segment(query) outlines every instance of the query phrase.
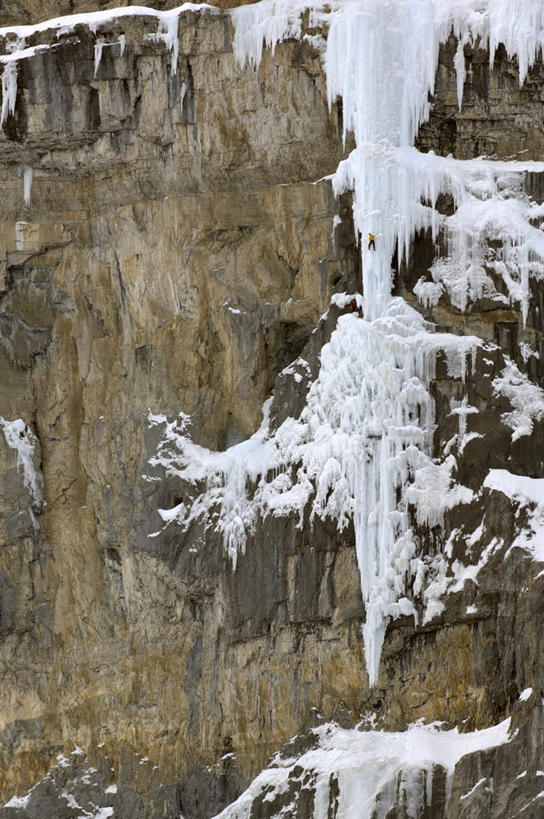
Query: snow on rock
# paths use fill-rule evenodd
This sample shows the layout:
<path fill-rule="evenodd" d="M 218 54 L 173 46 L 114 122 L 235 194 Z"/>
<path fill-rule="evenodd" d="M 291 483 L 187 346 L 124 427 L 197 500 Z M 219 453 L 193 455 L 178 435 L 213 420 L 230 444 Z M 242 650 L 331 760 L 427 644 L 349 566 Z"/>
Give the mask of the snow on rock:
<path fill-rule="evenodd" d="M 461 591 L 466 581 L 470 581 L 478 586 L 478 574 L 496 551 L 503 547 L 503 543 L 497 538 L 493 538 L 483 549 L 477 563 L 470 563 L 470 549 L 481 539 L 485 529 L 481 525 L 472 533 L 461 534 L 457 529 L 451 533 L 445 548 L 445 554 L 438 553 L 430 562 L 422 561 L 419 557 L 414 560 L 417 581 L 422 589 L 423 607 L 422 623 L 426 624 L 441 614 L 444 609 L 447 596 Z M 450 561 L 453 542 L 462 537 L 466 545 L 466 558 L 469 562 L 466 564 L 459 560 Z M 465 609 L 467 614 L 476 613 L 476 608 L 470 606 Z"/>
<path fill-rule="evenodd" d="M 491 469 L 485 479 L 484 486 L 489 489 L 501 492 L 510 498 L 516 499 L 524 503 L 528 502 L 534 504 L 544 506 L 544 479 L 536 479 L 524 476 L 516 475 L 502 469 Z"/>
<path fill-rule="evenodd" d="M 40 508 L 42 501 L 42 479 L 35 469 L 33 460 L 35 447 L 37 440 L 31 430 L 21 418 L 13 421 L 8 421 L 0 416 L 0 423 L 7 445 L 17 451 L 17 461 L 19 470 L 23 473 L 24 484 L 31 496 L 35 507 Z"/>
<path fill-rule="evenodd" d="M 408 502 L 415 507 L 416 517 L 418 524 L 433 528 L 441 523 L 445 512 L 459 504 L 470 503 L 474 497 L 474 493 L 466 487 L 456 482 L 452 476 L 452 472 L 456 465 L 455 457 L 449 455 L 441 465 L 431 461 L 417 471 L 413 484 L 407 488 L 406 495 Z"/>
<path fill-rule="evenodd" d="M 264 46 L 274 51 L 277 44 L 287 39 L 300 39 L 302 34 L 302 15 L 307 9 L 309 13 L 309 27 L 314 28 L 326 23 L 328 17 L 324 10 L 327 4 L 323 2 L 307 0 L 262 0 L 257 4 L 235 8 L 231 13 L 235 29 L 233 46 L 235 57 L 243 68 L 246 64 L 254 68 L 260 64 Z"/>
<path fill-rule="evenodd" d="M 117 786 L 113 784 L 106 786 L 103 777 L 96 767 L 87 767 L 85 754 L 77 744 L 69 756 L 62 754 L 57 755 L 55 766 L 23 796 L 14 796 L 0 808 L 14 808 L 34 816 L 72 816 L 81 819 L 108 819 L 116 814 L 111 804 L 112 798 L 117 792 Z"/>
<path fill-rule="evenodd" d="M 0 64 L 4 64 L 4 71 L 2 75 L 2 108 L 0 116 L 0 129 L 8 116 L 14 114 L 17 96 L 17 61 L 30 58 L 38 51 L 58 47 L 59 43 L 51 45 L 38 45 L 26 48 L 26 40 L 34 35 L 48 31 L 57 31 L 57 37 L 71 33 L 77 25 L 87 26 L 91 32 L 96 33 L 103 26 L 114 20 L 127 17 L 141 16 L 154 18 L 157 22 L 157 33 L 148 35 L 148 38 L 164 42 L 171 55 L 171 72 L 176 74 L 179 48 L 178 35 L 179 16 L 186 12 L 203 12 L 218 13 L 218 9 L 210 4 L 186 2 L 176 8 L 166 11 L 159 11 L 152 8 L 135 5 L 99 11 L 67 15 L 47 20 L 37 24 L 0 27 L 0 40 L 5 39 L 7 53 L 0 57 Z M 122 33 L 116 42 L 108 43 L 99 37 L 95 45 L 95 76 L 97 75 L 104 47 L 119 45 L 122 56 L 127 41 Z"/>
<path fill-rule="evenodd" d="M 524 342 L 520 342 L 519 347 L 522 358 L 525 364 L 532 358 L 539 359 L 540 355 L 538 351 L 532 349 L 528 344 Z"/>
<path fill-rule="evenodd" d="M 205 10 L 214 13 L 218 13 L 218 9 L 211 4 L 186 2 L 175 8 L 168 11 L 159 11 L 149 7 L 133 5 L 99 11 L 72 14 L 54 18 L 35 24 L 0 27 L 0 38 L 11 36 L 24 40 L 39 32 L 55 30 L 61 35 L 72 32 L 79 25 L 87 26 L 94 34 L 103 25 L 120 18 L 140 16 L 154 18 L 161 22 L 166 22 L 173 18 L 177 18 L 183 12 L 200 12 Z"/>
<path fill-rule="evenodd" d="M 492 386 L 495 393 L 506 398 L 512 407 L 512 411 L 503 414 L 502 419 L 504 423 L 512 429 L 512 440 L 514 441 L 521 437 L 532 433 L 534 423 L 542 421 L 544 417 L 544 390 L 532 383 L 517 367 L 510 359 L 506 358 L 506 365 L 500 376 L 494 379 Z"/>
<path fill-rule="evenodd" d="M 249 819 L 254 801 L 265 794 L 264 801 L 272 802 L 281 794 L 288 795 L 294 779 L 314 791 L 313 818 L 324 819 L 330 815 L 331 787 L 335 782 L 335 816 L 339 819 L 370 819 L 374 814 L 379 796 L 379 816 L 385 816 L 395 803 L 395 787 L 389 787 L 402 773 L 402 784 L 406 799 L 406 816 L 418 816 L 423 814 L 425 807 L 425 796 L 421 773 L 425 771 L 427 784 L 431 782 L 433 766 L 442 765 L 450 779 L 456 764 L 464 755 L 499 746 L 509 741 L 510 718 L 486 730 L 460 734 L 457 729 L 442 731 L 438 724 L 427 725 L 415 724 L 403 732 L 393 733 L 342 729 L 334 724 L 326 724 L 314 730 L 318 745 L 299 757 L 285 759 L 278 755 L 272 761 L 270 767 L 260 773 L 245 792 L 215 819 Z"/>
<path fill-rule="evenodd" d="M 513 542 L 509 551 L 516 548 L 520 548 L 526 551 L 538 562 L 544 562 L 544 479 L 536 479 L 525 476 L 516 475 L 501 469 L 491 469 L 484 482 L 484 487 L 491 490 L 500 492 L 523 507 L 529 504 L 534 508 L 527 510 L 526 520 L 522 529 Z"/>
<path fill-rule="evenodd" d="M 26 794 L 25 796 L 21 797 L 17 796 L 13 796 L 9 801 L 4 804 L 3 808 L 14 808 L 22 810 L 27 807 L 30 798 L 30 794 Z"/>
<path fill-rule="evenodd" d="M 472 788 L 459 797 L 461 802 L 469 798 L 483 785 L 488 781 L 488 777 L 481 777 L 475 784 Z"/>

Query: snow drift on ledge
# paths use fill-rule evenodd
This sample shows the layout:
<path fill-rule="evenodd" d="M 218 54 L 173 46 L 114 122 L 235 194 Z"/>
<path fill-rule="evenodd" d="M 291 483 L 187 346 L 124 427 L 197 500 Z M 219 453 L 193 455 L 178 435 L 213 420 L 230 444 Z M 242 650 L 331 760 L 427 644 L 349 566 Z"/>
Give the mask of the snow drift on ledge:
<path fill-rule="evenodd" d="M 72 32 L 76 26 L 87 26 L 92 33 L 96 34 L 100 27 L 116 19 L 139 16 L 157 19 L 157 33 L 148 35 L 149 38 L 164 42 L 167 48 L 172 53 L 171 64 L 172 74 L 176 73 L 179 49 L 178 32 L 180 15 L 187 12 L 206 12 L 217 13 L 218 9 L 208 4 L 187 2 L 169 11 L 160 11 L 147 7 L 135 5 L 98 11 L 67 15 L 47 20 L 37 24 L 0 27 L 0 40 L 4 40 L 6 53 L 0 57 L 0 64 L 5 65 L 2 77 L 2 106 L 0 116 L 0 128 L 2 128 L 9 114 L 14 115 L 17 98 L 17 74 L 19 61 L 33 57 L 37 52 L 53 48 L 55 45 L 41 45 L 26 47 L 26 40 L 38 33 L 49 31 L 57 31 L 57 38 Z M 98 37 L 95 47 L 95 76 L 99 66 L 103 48 L 106 44 Z M 125 41 L 123 35 L 118 42 L 122 55 L 124 51 Z"/>

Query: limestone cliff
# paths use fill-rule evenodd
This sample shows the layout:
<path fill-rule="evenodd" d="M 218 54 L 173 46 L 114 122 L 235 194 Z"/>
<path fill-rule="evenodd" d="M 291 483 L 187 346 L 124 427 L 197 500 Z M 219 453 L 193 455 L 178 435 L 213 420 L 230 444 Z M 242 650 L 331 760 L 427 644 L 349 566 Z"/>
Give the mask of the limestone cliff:
<path fill-rule="evenodd" d="M 346 732 L 362 722 L 397 733 L 419 719 L 467 732 L 494 727 L 511 717 L 509 741 L 460 753 L 449 779 L 441 762 L 419 779 L 428 786 L 414 815 L 402 774 L 380 794 L 374 816 L 499 817 L 541 815 L 543 666 L 539 630 L 544 581 L 539 562 L 539 501 L 506 494 L 486 476 L 499 470 L 534 480 L 544 478 L 542 379 L 542 287 L 537 275 L 530 277 L 528 306 L 499 298 L 506 288 L 496 272 L 497 297 L 478 293 L 461 308 L 445 285 L 438 298 L 415 298 L 443 240 L 421 230 L 395 273 L 395 291 L 446 336 L 476 338 L 466 372 L 454 372 L 440 351 L 429 387 L 435 410 L 431 456 L 455 452 L 455 480 L 468 491 L 435 526 L 410 511 L 416 539 L 443 592 L 433 614 L 431 593 L 412 592 L 409 610 L 388 621 L 376 685 L 369 685 L 361 628 L 365 620 L 352 519 L 343 527 L 310 513 L 258 516 L 233 567 L 221 532 L 197 516 L 188 527 L 164 526 L 159 511 L 194 505 L 204 490 L 155 461 L 164 425 L 150 423 L 150 415 L 191 417 L 191 441 L 207 450 L 223 452 L 258 430 L 267 398 L 272 431 L 300 416 L 321 368 L 321 353 L 341 321 L 360 321 L 335 294 L 361 292 L 361 257 L 350 192 L 334 197 L 331 177 L 355 143 L 343 140 L 341 100 L 328 107 L 321 34 L 305 16 L 304 34 L 264 50 L 258 67 L 241 67 L 233 53 L 233 19 L 225 9 L 194 9 L 176 16 L 176 42 L 152 14 L 111 17 L 94 26 L 38 30 L 24 38 L 33 55 L 19 60 L 12 108 L 6 78 L 1 136 L 0 303 L 0 513 L 0 797 L 5 817 L 212 817 L 234 802 L 282 745 L 298 736 L 282 753 L 289 787 L 251 791 L 249 812 L 229 815 L 318 817 L 317 786 L 296 761 L 322 741 L 320 726 L 333 722 Z M 516 61 L 500 48 L 491 71 L 482 43 L 466 43 L 467 74 L 461 111 L 456 96 L 457 41 L 452 37 L 442 45 L 431 112 L 416 137 L 419 150 L 467 160 L 481 155 L 542 161 L 544 67 L 538 59 L 520 88 Z M 3 4 L 1 22 L 8 25 L 114 5 L 80 2 L 37 4 L 23 1 Z M 526 171 L 523 197 L 543 202 L 540 174 Z M 327 813 L 335 817 L 335 777 L 331 773 Z M 3 34 L 3 52 L 8 55 L 16 37 Z M 445 195 L 436 206 L 445 215 L 453 210 Z M 462 441 L 460 417 L 468 423 L 469 439 Z"/>

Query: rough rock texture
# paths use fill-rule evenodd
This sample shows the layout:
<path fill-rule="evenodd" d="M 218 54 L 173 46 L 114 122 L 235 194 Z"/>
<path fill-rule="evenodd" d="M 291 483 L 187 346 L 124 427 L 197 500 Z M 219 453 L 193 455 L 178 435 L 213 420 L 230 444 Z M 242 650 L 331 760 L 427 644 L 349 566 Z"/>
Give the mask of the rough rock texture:
<path fill-rule="evenodd" d="M 324 696 L 335 710 L 340 678 L 356 694 L 363 671 L 357 625 L 362 615 L 353 547 L 323 531 L 307 532 L 302 542 L 290 523 L 261 537 L 233 576 L 219 540 L 206 542 L 196 555 L 176 541 L 155 543 L 146 536 L 158 525 L 157 507 L 171 502 L 167 484 L 158 491 L 142 478 L 157 441 L 148 433 L 147 410 L 192 413 L 196 441 L 223 448 L 254 432 L 277 373 L 300 352 L 335 289 L 354 289 L 359 269 L 348 202 L 335 201 L 327 179 L 342 157 L 338 111 L 328 113 L 319 56 L 309 46 L 290 43 L 268 56 L 258 72 L 238 70 L 232 55 L 230 19 L 224 16 L 187 14 L 181 18 L 179 68 L 173 76 L 165 45 L 144 39 L 155 22 L 140 18 L 120 21 L 99 33 L 112 43 L 124 32 L 128 47 L 107 47 L 94 77 L 94 36 L 79 28 L 59 46 L 19 65 L 17 111 L 7 122 L 0 143 L 3 199 L 1 328 L 2 418 L 24 418 L 39 438 L 46 504 L 33 525 L 27 513 L 28 493 L 16 468 L 16 455 L 2 437 L 2 657 L 0 787 L 6 796 L 37 781 L 63 746 L 77 740 L 85 749 L 102 740 L 115 755 L 127 744 L 158 762 L 162 781 L 176 781 L 200 764 L 218 764 L 225 748 L 243 748 L 242 773 L 251 774 Z M 23 165 L 34 168 L 30 204 L 23 199 Z M 196 781 L 210 809 L 210 786 Z M 332 220 L 337 213 L 346 221 L 333 235 Z M 256 661 L 268 669 L 266 678 L 253 674 Z M 288 547 L 277 553 L 269 549 L 270 538 Z M 310 549 L 313 569 L 299 567 Z M 308 677 L 305 696 L 295 695 L 304 677 Z M 293 644 L 299 647 L 299 666 L 292 665 Z M 274 646 L 277 669 L 269 665 Z"/>
<path fill-rule="evenodd" d="M 195 528 L 149 537 L 158 527 L 157 508 L 175 505 L 185 490 L 177 481 L 146 482 L 157 440 L 147 423 L 148 411 L 191 414 L 195 441 L 217 449 L 238 442 L 259 427 L 262 403 L 274 389 L 273 422 L 300 414 L 307 384 L 280 372 L 302 352 L 315 375 L 321 346 L 331 335 L 338 311 L 326 313 L 332 291 L 356 291 L 360 273 L 348 198 L 334 200 L 328 176 L 342 157 L 340 111 L 328 111 L 320 55 L 307 43 L 286 43 L 264 56 L 259 71 L 241 70 L 234 62 L 230 18 L 223 13 L 182 15 L 177 73 L 163 43 L 144 38 L 156 29 L 149 19 L 122 19 L 99 32 L 107 43 L 95 76 L 94 36 L 80 26 L 57 47 L 20 63 L 16 111 L 0 136 L 0 176 L 3 198 L 0 227 L 0 417 L 23 419 L 39 441 L 34 458 L 43 475 L 44 505 L 32 503 L 14 452 L 0 434 L 0 800 L 25 791 L 56 766 L 23 810 L 0 809 L 1 816 L 69 817 L 81 815 L 58 792 L 68 788 L 81 805 L 113 806 L 116 817 L 210 817 L 231 801 L 289 737 L 312 727 L 317 714 L 353 726 L 366 711 L 376 712 L 382 727 L 398 730 L 418 718 L 482 729 L 513 713 L 519 733 L 509 746 L 465 758 L 455 770 L 450 798 L 432 803 L 428 817 L 511 817 L 539 793 L 542 670 L 544 666 L 539 639 L 544 577 L 522 549 L 497 549 L 477 578 L 451 595 L 442 614 L 417 629 L 411 617 L 394 620 L 387 631 L 377 687 L 368 689 L 360 630 L 364 617 L 351 529 L 339 535 L 332 523 L 297 526 L 298 519 L 262 520 L 232 572 L 219 537 Z M 466 446 L 458 468 L 466 484 L 477 489 L 490 466 L 543 477 L 543 427 L 514 443 L 500 416 L 509 407 L 491 393 L 490 384 L 523 339 L 542 352 L 542 310 L 523 327 L 517 311 L 473 306 L 464 315 L 442 302 L 428 314 L 439 326 L 496 341 L 494 355 L 479 355 L 464 384 L 439 366 L 433 387 L 437 408 L 436 448 L 452 436 L 449 399 L 466 394 L 479 411 L 469 428 L 487 435 Z M 434 112 L 418 138 L 420 147 L 465 158 L 484 152 L 502 157 L 527 149 L 531 158 L 542 159 L 542 63 L 537 65 L 520 91 L 512 64 L 503 57 L 488 75 L 486 54 L 474 50 L 464 109 L 458 113 L 452 63 L 453 43 L 442 50 Z M 474 531 L 485 515 L 486 535 L 474 543 L 474 563 L 497 533 L 511 545 L 524 515 L 490 490 L 483 502 L 451 511 L 443 532 L 420 532 L 429 550 L 440 550 L 452 530 Z M 5 21 L 88 9 L 78 2 L 58 5 L 4 4 Z M 424 236 L 414 246 L 414 261 L 398 273 L 398 290 L 413 301 L 414 269 L 430 251 Z M 87 754 L 59 767 L 56 757 L 76 744 Z M 30 203 L 24 203 L 24 167 L 33 168 Z M 306 790 L 295 816 L 311 817 L 312 801 Z M 541 364 L 517 361 L 537 381 Z M 518 704 L 519 692 L 533 685 L 532 699 Z M 120 790 L 109 799 L 102 798 L 113 780 Z M 52 42 L 55 36 L 44 34 L 27 45 Z M 90 783 L 79 782 L 90 766 L 96 768 Z M 522 815 L 540 816 L 538 801 Z M 128 39 L 123 55 L 117 40 L 121 33 Z M 92 802 L 94 780 L 103 801 Z"/>
<path fill-rule="evenodd" d="M 167 10 L 175 8 L 183 4 L 177 0 L 139 0 L 138 4 L 127 0 L 78 0 L 3 0 L 0 10 L 0 26 L 28 24 L 61 16 L 127 6 L 134 5 L 149 7 L 159 10 Z M 216 0 L 212 5 L 221 9 L 227 9 L 250 4 L 258 0 Z M 192 0 L 198 5 L 206 0 Z"/>

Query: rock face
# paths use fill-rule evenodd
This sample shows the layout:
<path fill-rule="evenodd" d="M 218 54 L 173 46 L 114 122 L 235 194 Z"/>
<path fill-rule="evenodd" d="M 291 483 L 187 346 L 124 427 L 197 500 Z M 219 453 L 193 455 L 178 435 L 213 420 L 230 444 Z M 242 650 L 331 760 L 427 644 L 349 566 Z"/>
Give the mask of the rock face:
<path fill-rule="evenodd" d="M 517 733 L 508 744 L 467 754 L 456 764 L 449 792 L 440 768 L 418 815 L 431 817 L 541 816 L 543 658 L 539 638 L 544 582 L 536 562 L 516 543 L 529 512 L 490 486 L 474 502 L 450 509 L 441 529 L 418 528 L 427 552 L 467 563 L 463 533 L 476 532 L 469 561 L 481 571 L 451 585 L 442 610 L 424 625 L 407 616 L 390 621 L 376 687 L 369 687 L 360 637 L 364 614 L 352 528 L 295 516 L 260 519 L 233 571 L 219 535 L 196 523 L 186 532 L 162 526 L 158 512 L 186 501 L 188 486 L 150 466 L 159 439 L 148 414 L 191 415 L 193 441 L 219 451 L 248 438 L 260 425 L 263 402 L 274 393 L 269 416 L 274 427 L 301 413 L 309 383 L 319 372 L 320 353 L 345 308 L 329 306 L 333 293 L 358 291 L 361 271 L 348 194 L 335 199 L 329 177 L 352 146 L 343 147 L 338 103 L 329 112 L 321 59 L 313 40 L 288 41 L 265 53 L 258 69 L 240 69 L 233 56 L 231 18 L 224 12 L 194 11 L 179 16 L 179 54 L 168 50 L 152 17 L 125 17 L 103 24 L 96 34 L 81 25 L 59 37 L 50 30 L 29 37 L 26 46 L 51 46 L 18 63 L 16 104 L 0 135 L 0 175 L 3 197 L 0 226 L 0 412 L 4 434 L 0 436 L 0 797 L 4 802 L 40 782 L 27 800 L 0 808 L 1 816 L 74 817 L 95 809 L 114 817 L 212 817 L 235 799 L 289 737 L 302 735 L 290 757 L 305 754 L 321 722 L 334 720 L 347 730 L 373 711 L 379 727 L 398 732 L 420 717 L 475 731 L 511 718 Z M 510 357 L 535 385 L 542 378 L 542 293 L 535 281 L 527 322 L 516 309 L 480 301 L 459 310 L 445 297 L 421 311 L 441 329 L 492 341 L 493 350 L 479 350 L 464 379 L 452 377 L 440 360 L 432 386 L 436 409 L 435 451 L 442 451 L 459 421 L 450 412 L 452 398 L 479 409 L 468 425 L 475 436 L 457 455 L 459 481 L 479 491 L 490 468 L 544 478 L 544 432 L 535 410 L 531 432 L 515 440 L 503 416 L 513 410 L 508 395 L 491 389 Z M 502 159 L 522 151 L 542 160 L 543 65 L 539 61 L 520 90 L 514 64 L 502 53 L 491 73 L 484 50 L 470 49 L 464 108 L 457 111 L 453 42 L 441 50 L 435 102 L 418 138 L 419 148 L 466 159 L 486 152 Z M 411 260 L 397 271 L 396 291 L 415 305 L 414 286 L 434 247 L 426 234 L 414 243 Z M 38 4 L 4 3 L 2 23 L 89 10 L 85 2 Z M 295 773 L 290 816 L 314 816 L 314 791 Z M 288 804 L 259 796 L 250 816 L 271 817 Z M 400 783 L 390 811 L 375 816 L 411 817 Z M 542 202 L 540 177 L 527 176 L 526 191 Z"/>
<path fill-rule="evenodd" d="M 142 0 L 138 4 L 134 4 L 127 0 L 120 2 L 116 0 L 98 0 L 94 3 L 89 0 L 4 0 L 0 13 L 0 26 L 21 25 L 35 23 L 61 16 L 91 12 L 135 5 L 152 8 L 158 10 L 170 10 L 183 5 L 175 0 Z M 238 3 L 233 0 L 217 0 L 213 5 L 221 10 L 249 4 L 257 0 L 242 0 Z M 196 0 L 195 5 L 203 4 L 204 0 Z"/>
<path fill-rule="evenodd" d="M 319 55 L 308 46 L 289 42 L 256 71 L 240 72 L 232 55 L 230 18 L 217 14 L 186 14 L 180 18 L 178 71 L 173 75 L 165 44 L 145 40 L 155 21 L 131 17 L 100 29 L 107 46 L 95 75 L 94 38 L 85 28 L 19 66 L 17 110 L 6 122 L 0 148 L 4 202 L 2 230 L 2 418 L 23 418 L 40 440 L 45 503 L 32 523 L 27 490 L 17 470 L 17 454 L 2 438 L 2 705 L 1 787 L 6 796 L 37 781 L 66 742 L 104 743 L 117 754 L 127 744 L 158 762 L 162 781 L 177 781 L 199 765 L 217 764 L 225 750 L 247 743 L 247 776 L 277 745 L 321 698 L 321 679 L 331 679 L 330 708 L 335 709 L 339 673 L 357 690 L 362 670 L 357 624 L 361 611 L 352 544 L 331 540 L 326 531 L 295 537 L 293 524 L 255 540 L 262 555 L 258 585 L 250 555 L 233 576 L 217 538 L 194 555 L 176 541 L 155 543 L 147 537 L 160 523 L 156 508 L 171 503 L 170 490 L 142 480 L 157 443 L 147 429 L 149 409 L 176 415 L 182 407 L 195 418 L 194 439 L 217 448 L 234 443 L 254 432 L 277 373 L 300 352 L 335 289 L 354 290 L 359 268 L 348 202 L 335 201 L 327 179 L 342 157 L 338 111 L 328 112 Z M 310 676 L 304 702 L 295 695 L 300 670 L 292 665 L 292 641 L 306 645 L 299 662 Z M 268 681 L 255 674 L 254 662 L 268 666 L 271 649 L 280 639 L 276 671 Z M 313 672 L 324 628 L 331 646 L 318 661 L 336 672 Z M 270 535 L 292 545 L 279 555 L 267 549 Z M 24 167 L 33 167 L 29 204 L 24 201 Z M 322 601 L 309 613 L 301 584 L 310 600 L 322 586 Z M 303 553 L 312 549 L 313 574 L 300 570 Z M 335 604 L 334 583 L 349 587 L 340 607 Z M 280 715 L 279 703 L 291 702 L 293 714 Z M 127 40 L 124 54 L 116 42 L 122 32 Z M 346 220 L 333 234 L 333 216 Z M 343 636 L 330 626 L 333 612 Z"/>

